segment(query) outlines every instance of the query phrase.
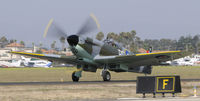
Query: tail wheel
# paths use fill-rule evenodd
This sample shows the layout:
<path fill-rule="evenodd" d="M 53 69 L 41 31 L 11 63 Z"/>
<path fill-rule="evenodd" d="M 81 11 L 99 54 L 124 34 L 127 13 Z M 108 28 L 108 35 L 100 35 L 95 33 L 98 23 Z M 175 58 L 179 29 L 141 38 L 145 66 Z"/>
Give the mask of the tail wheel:
<path fill-rule="evenodd" d="M 107 71 L 103 71 L 102 74 L 103 80 L 106 81 L 110 81 L 111 77 L 110 73 Z"/>
<path fill-rule="evenodd" d="M 75 72 L 72 73 L 72 78 L 73 82 L 78 82 L 79 81 L 79 77 L 75 76 Z"/>

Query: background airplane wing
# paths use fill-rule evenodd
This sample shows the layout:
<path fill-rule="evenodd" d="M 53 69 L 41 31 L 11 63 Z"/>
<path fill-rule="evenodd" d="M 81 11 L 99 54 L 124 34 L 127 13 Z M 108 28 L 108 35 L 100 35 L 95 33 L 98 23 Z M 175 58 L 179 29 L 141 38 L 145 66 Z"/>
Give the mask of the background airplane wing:
<path fill-rule="evenodd" d="M 67 56 L 59 55 L 47 54 L 43 54 L 31 53 L 21 52 L 11 51 L 10 53 L 14 54 L 19 55 L 30 57 L 37 58 L 50 61 L 53 62 L 67 63 L 72 64 L 76 64 L 77 63 L 76 56 Z"/>
<path fill-rule="evenodd" d="M 161 63 L 162 62 L 168 61 L 171 60 L 176 59 L 187 56 L 188 55 L 189 55 L 188 53 L 179 51 L 168 51 L 164 52 L 150 53 L 138 54 L 130 55 L 114 56 L 99 56 L 95 57 L 95 61 L 101 63 L 106 63 L 110 64 L 115 63 L 115 64 L 117 63 L 130 65 L 134 66 L 149 65 L 157 65 Z"/>

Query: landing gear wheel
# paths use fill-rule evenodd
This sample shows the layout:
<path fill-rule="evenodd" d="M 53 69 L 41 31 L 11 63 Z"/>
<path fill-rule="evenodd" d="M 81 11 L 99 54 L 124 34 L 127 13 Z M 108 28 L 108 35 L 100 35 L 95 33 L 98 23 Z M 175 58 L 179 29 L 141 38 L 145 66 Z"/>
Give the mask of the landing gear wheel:
<path fill-rule="evenodd" d="M 72 73 L 72 78 L 73 82 L 78 82 L 79 81 L 79 77 L 75 76 L 75 72 Z"/>
<path fill-rule="evenodd" d="M 110 73 L 107 71 L 103 71 L 102 74 L 103 80 L 106 81 L 110 81 L 111 77 Z"/>

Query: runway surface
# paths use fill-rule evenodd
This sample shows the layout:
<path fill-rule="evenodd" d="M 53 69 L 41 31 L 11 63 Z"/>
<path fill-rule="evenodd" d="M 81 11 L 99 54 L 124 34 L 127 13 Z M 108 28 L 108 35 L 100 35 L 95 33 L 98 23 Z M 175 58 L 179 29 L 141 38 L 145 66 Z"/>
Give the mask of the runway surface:
<path fill-rule="evenodd" d="M 82 100 L 76 100 L 78 99 L 74 100 L 63 100 L 66 101 L 200 101 L 200 97 L 183 97 L 185 98 L 181 97 L 166 97 L 164 98 L 125 98 L 111 99 L 99 99 L 93 100 L 95 99 L 91 100 L 90 99 Z"/>
<path fill-rule="evenodd" d="M 136 80 L 117 80 L 113 81 L 106 82 L 102 81 L 83 81 L 75 82 L 71 81 L 57 82 L 0 82 L 0 86 L 3 85 L 55 85 L 70 84 L 92 84 L 107 83 L 121 83 L 132 82 L 136 82 Z"/>
<path fill-rule="evenodd" d="M 168 97 L 164 98 L 119 98 L 116 100 L 114 101 L 200 101 L 200 98 L 198 97 L 183 97 L 185 98 L 181 97 Z"/>
<path fill-rule="evenodd" d="M 102 81 L 83 81 L 75 82 L 71 81 L 57 82 L 0 82 L 0 86 L 7 85 L 61 85 L 70 84 L 68 85 L 73 84 L 102 84 L 100 83 L 104 84 L 108 83 L 106 84 L 113 83 L 124 83 L 133 82 L 137 82 L 137 80 L 112 80 L 108 82 Z M 196 81 L 200 81 L 200 79 L 181 79 L 181 81 L 189 82 Z"/>

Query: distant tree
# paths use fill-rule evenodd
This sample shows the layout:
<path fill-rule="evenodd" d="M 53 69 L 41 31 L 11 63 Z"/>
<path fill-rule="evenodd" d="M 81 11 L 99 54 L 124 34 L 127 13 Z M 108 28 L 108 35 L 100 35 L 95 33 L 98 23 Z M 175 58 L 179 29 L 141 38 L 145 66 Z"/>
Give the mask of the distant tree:
<path fill-rule="evenodd" d="M 153 47 L 153 50 L 160 50 L 161 49 L 160 44 L 160 40 L 156 39 L 153 40 L 149 39 L 145 39 L 143 43 L 144 44 L 143 47 L 145 45 L 144 49 L 145 48 L 147 50 L 150 48 L 148 47 Z"/>
<path fill-rule="evenodd" d="M 24 41 L 20 41 L 20 44 L 25 46 L 25 42 Z"/>
<path fill-rule="evenodd" d="M 195 46 L 193 41 L 193 37 L 191 36 L 185 36 L 187 37 L 181 36 L 178 41 L 177 46 L 178 51 L 179 50 L 183 50 L 192 51 L 194 50 L 194 46 Z"/>
<path fill-rule="evenodd" d="M 130 46 L 136 46 L 135 48 L 137 48 L 136 44 L 137 45 L 136 41 L 135 43 L 136 38 L 135 40 L 135 35 L 133 35 L 129 32 L 121 32 L 119 35 L 119 40 L 118 38 L 119 42 L 123 43 L 124 47 L 128 49 L 130 49 Z M 138 38 L 139 40 L 139 37 Z M 135 45 L 132 45 L 133 44 Z"/>
<path fill-rule="evenodd" d="M 133 30 L 130 32 L 133 37 L 136 36 L 136 32 L 137 31 Z"/>
<path fill-rule="evenodd" d="M 35 46 L 34 42 L 32 42 L 32 52 L 34 52 L 34 46 Z"/>
<path fill-rule="evenodd" d="M 39 47 L 42 48 L 43 44 L 41 43 L 40 42 Z"/>
<path fill-rule="evenodd" d="M 99 32 L 96 36 L 96 39 L 100 41 L 104 38 L 104 33 L 103 32 Z"/>
<path fill-rule="evenodd" d="M 8 42 L 7 38 L 4 36 L 0 38 L 0 42 L 5 43 L 3 42 Z"/>
<path fill-rule="evenodd" d="M 200 39 L 199 40 L 199 35 L 196 35 L 193 37 L 192 44 L 195 49 L 194 51 L 197 55 L 199 53 L 198 50 L 199 50 L 199 46 L 198 46 Z"/>
<path fill-rule="evenodd" d="M 0 38 L 0 46 L 1 48 L 6 47 L 4 46 L 8 44 L 8 39 L 4 36 Z"/>
<path fill-rule="evenodd" d="M 42 53 L 42 51 L 40 49 L 35 52 L 37 53 Z"/>
<path fill-rule="evenodd" d="M 51 48 L 54 49 L 55 49 L 56 41 L 55 41 L 51 44 Z"/>
<path fill-rule="evenodd" d="M 115 32 L 111 32 L 107 34 L 107 39 L 112 39 L 117 42 L 121 44 L 122 44 L 122 46 L 126 48 L 132 50 L 130 51 L 135 52 L 139 49 L 138 48 L 143 46 L 143 42 L 140 38 L 136 36 L 136 32 L 137 31 L 133 30 L 130 32 L 121 32 L 118 34 L 113 33 Z"/>
<path fill-rule="evenodd" d="M 35 45 L 33 41 L 32 43 L 32 47 L 36 46 Z"/>
<path fill-rule="evenodd" d="M 107 35 L 107 39 L 112 39 L 116 41 L 119 41 L 119 35 L 114 33 L 115 32 L 109 32 Z"/>
<path fill-rule="evenodd" d="M 14 43 L 14 39 L 11 39 L 9 43 Z"/>
<path fill-rule="evenodd" d="M 62 37 L 61 36 L 60 41 L 62 44 L 62 50 L 66 49 L 65 48 L 65 39 L 66 38 Z"/>

